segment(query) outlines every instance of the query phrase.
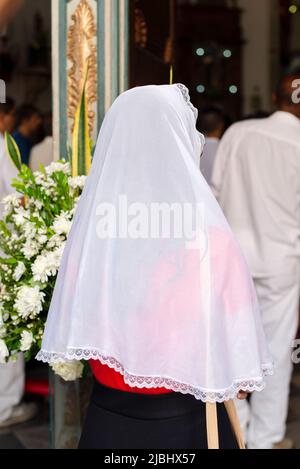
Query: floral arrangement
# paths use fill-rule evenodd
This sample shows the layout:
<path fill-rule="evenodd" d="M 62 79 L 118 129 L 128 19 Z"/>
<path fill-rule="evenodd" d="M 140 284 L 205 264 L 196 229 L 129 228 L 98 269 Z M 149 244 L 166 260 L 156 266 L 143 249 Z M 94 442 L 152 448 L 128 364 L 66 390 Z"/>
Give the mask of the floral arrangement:
<path fill-rule="evenodd" d="M 27 166 L 23 165 L 18 178 L 14 180 L 12 186 L 18 191 L 4 199 L 4 218 L 0 223 L 0 363 L 4 363 L 8 357 L 15 358 L 19 352 L 23 352 L 27 361 L 39 351 L 45 324 L 57 274 L 66 240 L 71 227 L 73 216 L 84 185 L 86 176 L 71 177 L 71 171 L 70 164 L 65 162 L 56 162 L 45 168 L 41 166 L 40 171 L 32 172 Z M 75 379 L 82 371 L 80 366 L 72 371 L 64 365 L 57 372 L 67 379 Z"/>
<path fill-rule="evenodd" d="M 87 96 L 86 87 L 89 70 L 88 59 L 84 68 L 81 95 L 74 118 L 74 128 L 72 138 L 72 153 L 66 156 L 66 160 L 56 162 L 45 168 L 40 164 L 40 171 L 32 172 L 26 165 L 22 165 L 20 152 L 13 138 L 6 133 L 5 138 L 7 154 L 19 172 L 18 178 L 13 181 L 12 186 L 17 192 L 4 198 L 4 220 L 0 221 L 0 363 L 4 363 L 9 359 L 15 360 L 19 352 L 23 352 L 26 360 L 30 360 L 40 350 L 44 328 L 63 251 L 79 198 L 83 189 L 86 177 L 90 170 L 92 159 L 92 143 L 89 137 Z M 80 362 L 52 364 L 53 371 L 67 381 L 72 381 L 82 376 L 84 365 Z"/>

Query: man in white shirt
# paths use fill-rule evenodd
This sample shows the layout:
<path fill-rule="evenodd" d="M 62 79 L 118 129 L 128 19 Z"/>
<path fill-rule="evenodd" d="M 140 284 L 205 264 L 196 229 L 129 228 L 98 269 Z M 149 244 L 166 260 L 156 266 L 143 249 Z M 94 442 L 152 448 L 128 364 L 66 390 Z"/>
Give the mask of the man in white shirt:
<path fill-rule="evenodd" d="M 50 112 L 43 116 L 43 121 L 44 139 L 38 144 L 37 144 L 32 148 L 29 161 L 29 166 L 32 171 L 39 171 L 40 167 L 39 165 L 42 164 L 45 168 L 53 162 L 53 148 L 52 125 L 52 113 Z"/>
<path fill-rule="evenodd" d="M 292 344 L 297 332 L 300 288 L 300 138 L 300 105 L 292 100 L 295 82 L 298 76 L 287 76 L 281 82 L 276 94 L 277 111 L 270 118 L 245 121 L 233 125 L 225 134 L 220 144 L 216 158 L 212 181 L 212 188 L 225 214 L 239 241 L 251 271 L 255 283 L 268 342 L 275 364 L 275 374 L 268 378 L 266 390 L 251 396 L 250 403 L 239 404 L 241 419 L 248 422 L 247 442 L 249 448 L 291 447 L 291 442 L 285 437 L 290 382 L 292 370 Z"/>
<path fill-rule="evenodd" d="M 211 180 L 215 158 L 221 137 L 224 133 L 226 126 L 226 117 L 222 110 L 215 106 L 211 106 L 204 109 L 199 113 L 198 124 L 199 131 L 205 135 L 205 144 L 200 163 L 200 170 L 209 185 L 211 184 Z"/>
<path fill-rule="evenodd" d="M 40 143 L 34 146 L 32 149 L 29 162 L 29 166 L 32 171 L 39 171 L 40 165 L 41 163 L 45 168 L 52 163 L 53 159 L 53 136 L 46 136 L 44 140 Z"/>
<path fill-rule="evenodd" d="M 8 427 L 12 425 L 26 421 L 33 417 L 37 411 L 36 404 L 27 403 L 20 403 L 24 392 L 25 376 L 23 355 L 20 354 L 16 362 L 10 362 L 6 364 L 0 364 L 0 429 Z M 16 190 L 11 187 L 11 180 L 17 176 L 17 170 L 6 153 L 5 146 L 4 135 L 5 131 L 12 132 L 15 124 L 15 106 L 13 100 L 7 98 L 5 103 L 0 105 L 0 220 L 3 215 L 3 207 L 1 203 L 2 199 Z M 3 320 L 0 312 L 0 314 L 0 326 Z M 3 255 L 0 250 L 0 257 Z"/>

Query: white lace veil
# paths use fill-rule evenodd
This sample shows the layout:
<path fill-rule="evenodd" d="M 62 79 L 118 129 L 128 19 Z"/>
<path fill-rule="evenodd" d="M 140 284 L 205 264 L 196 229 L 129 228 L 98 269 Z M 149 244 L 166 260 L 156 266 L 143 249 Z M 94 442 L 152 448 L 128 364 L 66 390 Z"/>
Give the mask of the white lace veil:
<path fill-rule="evenodd" d="M 163 386 L 172 390 L 190 394 L 204 401 L 219 402 L 235 397 L 239 390 L 253 391 L 264 388 L 263 375 L 271 371 L 272 365 L 266 346 L 255 291 L 243 257 L 223 214 L 199 170 L 199 160 L 204 140 L 195 127 L 197 112 L 190 102 L 187 89 L 182 85 L 137 87 L 120 95 L 107 113 L 99 135 L 91 171 L 78 206 L 63 256 L 48 317 L 41 350 L 36 358 L 48 362 L 96 358 L 124 375 L 125 382 L 132 386 L 152 388 Z M 157 206 L 167 217 L 168 207 L 174 208 L 171 231 L 161 225 L 157 232 Z M 193 220 L 193 230 L 198 235 L 192 243 L 189 229 L 181 236 L 177 221 L 183 217 L 186 223 Z M 110 224 L 114 213 L 117 223 Z"/>

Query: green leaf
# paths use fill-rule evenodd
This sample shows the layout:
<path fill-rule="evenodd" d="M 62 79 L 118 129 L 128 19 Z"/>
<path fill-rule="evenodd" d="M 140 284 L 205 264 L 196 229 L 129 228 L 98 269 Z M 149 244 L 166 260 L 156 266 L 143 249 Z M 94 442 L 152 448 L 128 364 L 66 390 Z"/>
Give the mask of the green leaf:
<path fill-rule="evenodd" d="M 0 222 L 0 231 L 4 233 L 5 235 L 9 236 L 11 234 L 6 224 L 2 219 Z"/>
<path fill-rule="evenodd" d="M 17 260 L 13 258 L 0 258 L 0 262 L 1 264 L 10 265 L 14 265 L 18 263 L 18 260 Z"/>
<path fill-rule="evenodd" d="M 91 164 L 91 153 L 88 122 L 88 106 L 86 92 L 86 86 L 89 68 L 88 60 L 85 65 L 83 86 L 79 103 L 75 116 L 72 146 L 72 176 L 74 177 L 80 175 L 87 175 L 89 172 Z"/>
<path fill-rule="evenodd" d="M 39 162 L 39 169 L 42 174 L 46 177 L 46 172 L 45 168 L 43 164 Z"/>
<path fill-rule="evenodd" d="M 5 141 L 6 149 L 7 153 L 15 167 L 20 171 L 22 166 L 21 155 L 18 147 L 15 141 L 11 135 L 7 132 L 5 132 Z"/>

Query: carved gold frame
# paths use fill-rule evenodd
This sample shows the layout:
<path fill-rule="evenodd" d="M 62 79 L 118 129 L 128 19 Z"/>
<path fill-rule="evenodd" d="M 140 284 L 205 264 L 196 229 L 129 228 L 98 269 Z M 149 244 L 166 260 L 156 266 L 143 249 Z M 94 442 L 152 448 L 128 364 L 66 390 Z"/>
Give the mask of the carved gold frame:
<path fill-rule="evenodd" d="M 74 118 L 79 102 L 83 83 L 85 62 L 89 60 L 89 70 L 86 89 L 87 95 L 88 108 L 89 128 L 91 134 L 95 124 L 95 113 L 92 108 L 93 103 L 97 100 L 97 48 L 95 43 L 97 31 L 96 26 L 95 16 L 92 9 L 87 0 L 80 0 L 80 1 L 74 13 L 71 17 L 71 23 L 68 30 L 67 45 L 67 57 L 72 65 L 67 72 L 67 114 L 71 121 L 71 131 L 73 130 Z"/>

